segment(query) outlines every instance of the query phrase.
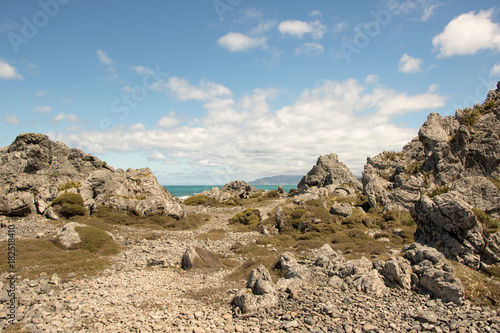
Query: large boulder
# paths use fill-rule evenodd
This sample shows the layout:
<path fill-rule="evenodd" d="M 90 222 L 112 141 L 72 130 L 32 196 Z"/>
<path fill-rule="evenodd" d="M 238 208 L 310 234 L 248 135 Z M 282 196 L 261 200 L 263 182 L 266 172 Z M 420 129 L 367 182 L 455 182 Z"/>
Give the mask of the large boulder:
<path fill-rule="evenodd" d="M 414 275 L 414 279 L 418 287 L 431 292 L 435 296 L 444 300 L 460 304 L 464 301 L 464 288 L 460 280 L 456 275 L 451 265 L 440 252 L 433 248 L 415 243 L 403 247 L 404 256 L 411 264 Z"/>
<path fill-rule="evenodd" d="M 460 262 L 476 269 L 481 268 L 482 263 L 491 264 L 500 263 L 496 258 L 500 257 L 498 238 L 498 232 L 492 237 L 485 232 L 485 227 L 479 220 L 472 208 L 463 198 L 460 192 L 453 191 L 431 198 L 424 194 L 412 210 L 412 216 L 418 226 L 415 238 L 418 242 L 432 246 L 440 251 L 448 258 Z"/>
<path fill-rule="evenodd" d="M 216 187 L 212 188 L 211 190 L 200 193 L 207 196 L 216 200 L 216 201 L 223 202 L 229 200 L 233 198 L 246 199 L 255 194 L 259 192 L 259 190 L 253 186 L 250 185 L 244 181 L 236 180 L 237 181 L 232 181 L 226 184 L 220 189 Z"/>
<path fill-rule="evenodd" d="M 334 190 L 338 187 L 349 187 L 357 189 L 361 189 L 362 187 L 360 182 L 352 173 L 347 166 L 338 160 L 338 156 L 335 154 L 330 154 L 328 155 L 320 156 L 317 161 L 316 165 L 302 178 L 298 185 L 298 189 L 304 189 L 312 187 L 322 187 L 331 186 Z"/>
<path fill-rule="evenodd" d="M 232 305 L 237 309 L 243 313 L 252 313 L 278 305 L 278 298 L 276 294 L 276 291 L 269 272 L 263 265 L 260 265 L 251 271 L 248 278 L 247 287 L 240 290 L 235 296 L 232 301 Z"/>
<path fill-rule="evenodd" d="M 0 215 L 15 216 L 24 216 L 35 213 L 52 215 L 47 211 L 55 198 L 65 192 L 80 193 L 88 209 L 91 213 L 101 205 L 107 205 L 123 211 L 141 215 L 158 214 L 181 218 L 185 214 L 183 206 L 176 202 L 164 187 L 160 185 L 149 168 L 121 170 L 116 170 L 94 156 L 75 148 L 69 148 L 60 142 L 53 142 L 46 135 L 34 133 L 20 134 L 11 145 L 0 149 Z"/>

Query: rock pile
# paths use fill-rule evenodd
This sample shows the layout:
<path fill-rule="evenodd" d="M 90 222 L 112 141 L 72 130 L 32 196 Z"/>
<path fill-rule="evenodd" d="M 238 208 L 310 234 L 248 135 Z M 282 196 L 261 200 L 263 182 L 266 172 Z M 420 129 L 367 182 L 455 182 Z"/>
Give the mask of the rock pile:
<path fill-rule="evenodd" d="M 0 149 L 0 215 L 13 216 L 26 216 L 30 214 L 43 214 L 50 218 L 57 218 L 50 206 L 53 200 L 63 193 L 68 192 L 80 194 L 89 212 L 93 212 L 98 206 L 103 205 L 111 206 L 117 209 L 139 215 L 157 214 L 162 215 L 168 215 L 178 218 L 184 216 L 184 208 L 171 197 L 164 187 L 160 185 L 149 168 L 139 169 L 115 170 L 104 162 L 95 157 L 75 148 L 69 148 L 60 142 L 52 142 L 46 135 L 33 133 L 19 135 L 11 145 Z"/>

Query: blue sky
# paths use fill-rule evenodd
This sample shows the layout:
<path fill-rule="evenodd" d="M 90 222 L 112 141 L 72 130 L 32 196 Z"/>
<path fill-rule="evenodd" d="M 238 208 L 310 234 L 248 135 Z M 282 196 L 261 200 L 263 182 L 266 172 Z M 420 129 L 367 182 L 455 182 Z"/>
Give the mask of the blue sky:
<path fill-rule="evenodd" d="M 260 177 L 284 174 L 305 174 L 320 155 L 334 153 L 359 176 L 367 159 L 385 150 L 398 150 L 415 136 L 429 113 L 437 112 L 444 116 L 453 115 L 455 110 L 481 102 L 500 78 L 500 10 L 496 1 L 393 0 L 341 1 L 153 0 L 141 3 L 129 0 L 56 0 L 22 1 L 7 0 L 0 3 L 0 146 L 8 146 L 20 132 L 38 132 L 95 155 L 117 168 L 151 167 L 161 184 L 222 184 L 235 179 L 252 180 Z"/>

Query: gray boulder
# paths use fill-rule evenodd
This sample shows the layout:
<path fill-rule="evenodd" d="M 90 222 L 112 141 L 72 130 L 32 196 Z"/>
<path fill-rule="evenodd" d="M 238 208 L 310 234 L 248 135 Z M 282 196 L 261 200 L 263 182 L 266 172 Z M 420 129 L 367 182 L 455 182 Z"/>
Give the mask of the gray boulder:
<path fill-rule="evenodd" d="M 433 295 L 446 301 L 450 301 L 459 304 L 463 303 L 464 297 L 464 289 L 462 284 L 454 272 L 453 267 L 447 261 L 443 254 L 431 247 L 421 245 L 417 243 L 414 243 L 403 247 L 404 256 L 411 264 L 414 275 L 414 279 L 417 283 L 417 287 L 430 291 Z"/>
<path fill-rule="evenodd" d="M 80 236 L 75 229 L 77 227 L 87 227 L 87 225 L 74 222 L 70 222 L 65 225 L 57 232 L 56 236 L 53 237 L 52 240 L 58 243 L 67 249 L 73 249 L 77 244 L 81 242 Z"/>
<path fill-rule="evenodd" d="M 188 247 L 184 253 L 181 259 L 181 267 L 184 269 L 190 269 L 194 267 L 195 267 L 196 263 L 202 260 L 194 247 Z"/>
<path fill-rule="evenodd" d="M 388 280 L 389 284 L 400 287 L 400 288 L 410 290 L 411 288 L 411 280 L 412 270 L 410 262 L 406 259 L 402 257 L 395 258 L 389 258 L 387 262 L 384 264 L 381 274 Z"/>
<path fill-rule="evenodd" d="M 248 278 L 247 287 L 242 289 L 236 294 L 231 303 L 243 313 L 254 313 L 278 305 L 278 298 L 276 294 L 275 288 L 268 270 L 262 265 L 261 265 L 251 271 Z"/>
<path fill-rule="evenodd" d="M 298 185 L 299 190 L 312 187 L 324 187 L 330 185 L 335 188 L 344 185 L 348 185 L 353 188 L 358 189 L 362 188 L 361 184 L 353 175 L 347 166 L 338 160 L 338 156 L 335 154 L 330 154 L 328 155 L 320 156 L 317 161 L 316 165 L 302 178 Z"/>
<path fill-rule="evenodd" d="M 348 203 L 336 203 L 331 207 L 330 212 L 331 214 L 344 217 L 348 217 L 352 215 L 352 205 Z"/>

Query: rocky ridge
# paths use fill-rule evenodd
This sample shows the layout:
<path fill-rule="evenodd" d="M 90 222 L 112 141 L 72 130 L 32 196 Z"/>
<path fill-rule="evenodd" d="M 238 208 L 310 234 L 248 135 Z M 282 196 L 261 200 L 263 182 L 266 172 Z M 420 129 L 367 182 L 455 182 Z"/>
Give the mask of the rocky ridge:
<path fill-rule="evenodd" d="M 69 148 L 60 142 L 53 142 L 45 135 L 33 133 L 19 135 L 11 145 L 0 149 L 1 162 L 0 167 L 0 215 L 13 216 L 25 216 L 38 213 L 53 218 L 57 218 L 50 206 L 52 201 L 61 194 L 67 192 L 80 194 L 89 212 L 93 212 L 101 205 L 111 206 L 120 210 L 142 216 L 151 214 L 168 215 L 179 218 L 184 216 L 184 210 L 159 183 L 149 168 L 124 170 L 120 169 L 116 170 L 96 157 L 75 148 Z"/>
<path fill-rule="evenodd" d="M 363 190 L 371 206 L 385 211 L 394 210 L 409 210 L 418 226 L 416 240 L 422 243 L 435 247 L 449 258 L 466 264 L 477 269 L 500 263 L 500 237 L 498 233 L 500 212 L 500 124 L 500 81 L 496 90 L 490 91 L 484 103 L 464 110 L 457 110 L 455 115 L 442 118 L 439 114 L 431 113 L 420 129 L 418 137 L 403 147 L 402 152 L 384 152 L 372 158 L 368 158 L 363 174 Z"/>

